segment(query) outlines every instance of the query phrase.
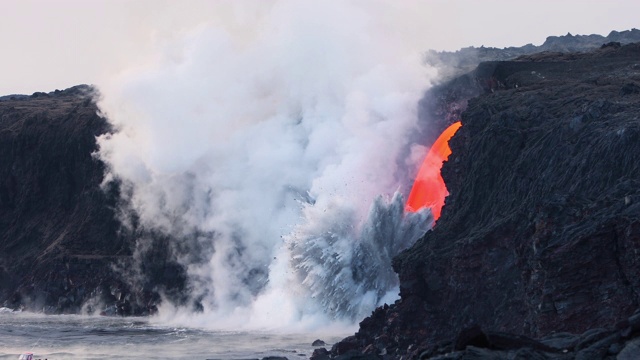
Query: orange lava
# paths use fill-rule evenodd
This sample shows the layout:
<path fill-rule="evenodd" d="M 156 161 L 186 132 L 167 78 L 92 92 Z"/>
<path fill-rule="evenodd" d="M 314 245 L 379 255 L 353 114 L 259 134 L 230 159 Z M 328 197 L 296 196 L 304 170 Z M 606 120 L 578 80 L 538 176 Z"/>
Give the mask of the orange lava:
<path fill-rule="evenodd" d="M 451 153 L 451 150 L 448 143 L 451 137 L 455 134 L 462 124 L 458 121 L 451 125 L 439 136 L 430 149 L 426 156 L 416 177 L 405 207 L 406 212 L 415 212 L 425 207 L 430 207 L 435 220 L 439 219 L 446 196 L 449 194 L 441 174 L 441 169 L 444 161 L 446 161 Z"/>

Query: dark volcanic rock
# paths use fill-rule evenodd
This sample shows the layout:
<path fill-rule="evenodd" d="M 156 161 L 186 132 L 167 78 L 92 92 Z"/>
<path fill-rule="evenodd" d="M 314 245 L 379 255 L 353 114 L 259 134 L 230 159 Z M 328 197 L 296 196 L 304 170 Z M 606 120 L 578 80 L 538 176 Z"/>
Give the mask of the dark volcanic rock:
<path fill-rule="evenodd" d="M 326 348 L 322 347 L 314 350 L 310 358 L 312 360 L 326 360 L 330 359 L 330 354 L 328 350 Z"/>
<path fill-rule="evenodd" d="M 521 56 L 537 53 L 550 54 L 586 52 L 605 46 L 618 46 L 636 42 L 640 42 L 640 30 L 636 29 L 622 31 L 613 31 L 606 37 L 597 34 L 585 35 L 573 35 L 569 33 L 563 36 L 549 36 L 542 45 L 538 46 L 531 44 L 519 47 L 498 48 L 488 47 L 467 47 L 454 52 L 439 52 L 431 50 L 425 54 L 425 60 L 428 64 L 438 67 L 443 78 L 447 79 L 465 72 L 473 70 L 479 62 L 512 60 Z"/>
<path fill-rule="evenodd" d="M 401 282 L 401 301 L 378 309 L 362 322 L 358 334 L 333 347 L 362 352 L 371 348 L 392 357 L 407 355 L 429 357 L 459 349 L 462 353 L 446 359 L 507 358 L 521 351 L 521 358 L 560 358 L 561 354 L 549 355 L 553 346 L 564 343 L 576 358 L 601 358 L 637 345 L 619 340 L 637 332 L 627 318 L 639 307 L 640 233 L 640 98 L 632 89 L 640 83 L 640 45 L 608 46 L 591 53 L 525 57 L 515 61 L 482 63 L 473 74 L 466 76 L 482 94 L 470 100 L 461 116 L 463 127 L 451 141 L 452 155 L 441 171 L 450 193 L 436 228 L 393 261 Z M 432 97 L 441 99 L 448 85 L 443 84 Z M 579 334 L 596 328 L 580 337 L 552 335 L 558 332 Z M 626 330 L 596 330 L 617 324 Z"/>
<path fill-rule="evenodd" d="M 114 263 L 124 267 L 130 266 L 135 237 L 121 228 L 113 213 L 119 199 L 117 184 L 104 191 L 100 187 L 104 172 L 103 164 L 91 156 L 97 150 L 95 137 L 111 130 L 106 120 L 98 116 L 92 87 L 78 86 L 66 90 L 47 93 L 36 93 L 31 96 L 12 95 L 0 98 L 0 213 L 0 305 L 54 313 L 78 313 L 83 305 L 106 314 L 143 314 L 152 311 L 158 298 L 151 287 L 130 288 L 117 273 L 113 271 Z"/>

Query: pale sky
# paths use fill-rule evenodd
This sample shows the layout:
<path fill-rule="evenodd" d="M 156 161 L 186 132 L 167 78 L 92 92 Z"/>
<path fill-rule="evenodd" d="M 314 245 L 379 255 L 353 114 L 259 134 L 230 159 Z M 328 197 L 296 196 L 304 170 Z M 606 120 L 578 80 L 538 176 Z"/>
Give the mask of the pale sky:
<path fill-rule="evenodd" d="M 221 26 L 244 37 L 260 31 L 260 19 L 269 9 L 274 1 L 138 0 L 0 0 L 0 95 L 62 89 L 81 83 L 97 83 L 130 67 L 143 63 L 163 41 L 180 36 L 202 25 Z M 514 0 L 447 0 L 414 1 L 354 0 L 362 5 L 386 28 L 397 32 L 410 41 L 418 52 L 432 48 L 438 50 L 453 50 L 468 46 L 519 46 L 529 43 L 540 45 L 548 35 L 580 34 L 607 34 L 612 30 L 626 30 L 640 27 L 640 1 L 636 0 L 553 0 L 522 1 Z"/>

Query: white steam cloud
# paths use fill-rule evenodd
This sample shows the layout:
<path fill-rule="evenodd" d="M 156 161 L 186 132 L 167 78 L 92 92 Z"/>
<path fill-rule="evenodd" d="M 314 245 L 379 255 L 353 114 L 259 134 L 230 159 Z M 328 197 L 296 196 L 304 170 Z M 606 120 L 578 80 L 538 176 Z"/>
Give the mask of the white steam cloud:
<path fill-rule="evenodd" d="M 193 298 L 201 301 L 205 312 L 189 319 L 217 326 L 262 326 L 312 323 L 317 318 L 350 321 L 367 314 L 374 307 L 397 296 L 397 281 L 390 267 L 390 258 L 417 239 L 429 225 L 428 212 L 407 216 L 402 213 L 402 196 L 391 195 L 399 189 L 407 193 L 406 164 L 410 146 L 408 136 L 417 129 L 417 103 L 435 72 L 421 65 L 419 49 L 410 49 L 364 9 L 345 2 L 286 2 L 272 5 L 252 37 L 239 36 L 207 24 L 165 46 L 153 64 L 137 68 L 100 87 L 102 97 L 99 106 L 118 132 L 98 138 L 100 158 L 109 166 L 107 180 L 118 179 L 122 183 L 124 199 L 144 227 L 170 235 L 176 239 L 193 238 L 205 260 L 181 255 L 180 261 L 187 267 Z"/>

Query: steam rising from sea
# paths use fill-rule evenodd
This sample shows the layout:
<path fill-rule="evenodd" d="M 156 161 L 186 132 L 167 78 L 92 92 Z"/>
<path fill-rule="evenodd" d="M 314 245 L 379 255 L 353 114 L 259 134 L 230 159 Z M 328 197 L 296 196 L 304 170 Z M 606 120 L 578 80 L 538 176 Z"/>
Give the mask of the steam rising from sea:
<path fill-rule="evenodd" d="M 286 2 L 270 7 L 252 37 L 243 36 L 206 24 L 164 45 L 154 62 L 134 69 L 108 83 L 101 84 L 100 108 L 118 132 L 100 137 L 98 155 L 108 166 L 107 182 L 117 179 L 122 185 L 123 221 L 135 214 L 141 226 L 174 237 L 177 259 L 188 271 L 192 298 L 201 302 L 205 310 L 198 315 L 165 302 L 160 310 L 160 317 L 205 326 L 238 328 L 293 327 L 311 328 L 335 322 L 350 323 L 368 314 L 377 305 L 396 300 L 397 279 L 390 266 L 390 258 L 410 245 L 432 225 L 429 211 L 404 216 L 402 194 L 408 192 L 417 159 L 410 157 L 409 135 L 417 130 L 417 103 L 434 73 L 421 64 L 419 49 L 411 49 L 364 9 L 347 2 Z"/>

